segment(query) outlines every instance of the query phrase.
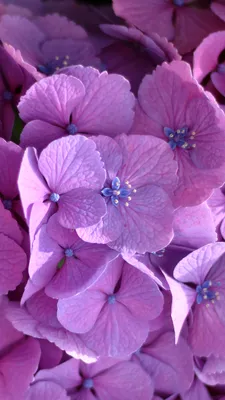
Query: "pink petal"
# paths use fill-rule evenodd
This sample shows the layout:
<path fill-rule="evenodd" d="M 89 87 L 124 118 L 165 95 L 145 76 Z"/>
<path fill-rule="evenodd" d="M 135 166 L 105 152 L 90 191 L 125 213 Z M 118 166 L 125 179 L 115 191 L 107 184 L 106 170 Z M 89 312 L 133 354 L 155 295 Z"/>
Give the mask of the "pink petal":
<path fill-rule="evenodd" d="M 125 361 L 117 364 L 111 368 L 107 369 L 95 377 L 94 378 L 94 383 L 96 391 L 98 397 L 102 399 L 121 400 L 148 400 L 152 398 L 153 392 L 153 383 L 146 374 L 140 366 L 132 362 Z M 114 389 L 116 384 L 116 390 Z M 138 385 L 136 384 L 138 381 Z"/>
<path fill-rule="evenodd" d="M 39 399 L 46 400 L 53 400 L 51 399 L 58 400 L 68 400 L 70 399 L 67 395 L 65 390 L 59 385 L 58 385 L 53 382 L 44 381 L 42 382 L 38 382 L 33 384 L 29 389 L 26 395 L 25 400 L 41 400 Z"/>
<path fill-rule="evenodd" d="M 95 290 L 87 290 L 82 293 L 67 299 L 59 300 L 58 304 L 58 308 L 57 315 L 58 319 L 65 328 L 72 332 L 79 333 L 83 333 L 88 331 L 92 328 L 96 321 L 100 312 L 105 304 L 106 298 L 105 294 Z"/>
<path fill-rule="evenodd" d="M 127 307 L 135 318 L 146 320 L 151 320 L 159 316 L 162 311 L 163 307 L 163 296 L 155 282 L 151 278 L 147 278 L 143 273 L 125 262 L 123 266 L 122 278 L 119 291 L 116 297 L 117 297 L 118 301 Z"/>
<path fill-rule="evenodd" d="M 62 359 L 63 353 L 60 349 L 53 344 L 49 342 L 46 340 L 39 340 L 39 342 L 41 350 L 41 357 L 39 365 L 39 369 L 52 368 L 58 365 Z"/>
<path fill-rule="evenodd" d="M 81 80 L 85 86 L 86 92 L 84 99 L 73 113 L 73 121 L 78 126 L 79 132 L 85 132 L 91 134 L 101 134 L 109 136 L 116 136 L 116 135 L 124 132 L 128 132 L 132 124 L 134 115 L 133 110 L 135 102 L 134 96 L 130 91 L 130 84 L 124 77 L 114 74 L 109 74 L 105 72 L 98 74 L 90 68 L 86 68 L 79 66 L 73 68 L 73 76 L 75 76 Z"/>
<path fill-rule="evenodd" d="M 225 5 L 223 4 L 218 3 L 217 1 L 213 1 L 213 3 L 211 5 L 211 9 L 218 17 L 224 21 L 225 21 Z"/>
<path fill-rule="evenodd" d="M 1 201 L 0 202 L 0 233 L 2 233 L 12 239 L 18 244 L 20 245 L 22 244 L 23 238 L 21 230 L 17 222 L 16 221 L 13 217 L 10 211 L 7 211 L 4 207 Z"/>
<path fill-rule="evenodd" d="M 11 290 L 15 290 L 22 280 L 22 273 L 25 269 L 27 265 L 27 258 L 25 253 L 22 248 L 18 246 L 16 242 L 4 235 L 5 234 L 0 233 L 0 262 L 1 266 L 0 271 L 0 294 L 7 294 Z"/>
<path fill-rule="evenodd" d="M 91 139 L 95 142 L 97 149 L 98 150 L 101 156 L 102 161 L 104 162 L 104 166 L 107 174 L 107 178 L 111 180 L 113 180 L 117 175 L 122 163 L 122 152 L 120 147 L 117 143 L 116 141 L 109 137 L 100 135 L 95 137 L 95 136 L 91 137 Z"/>
<path fill-rule="evenodd" d="M 79 80 L 71 76 L 67 76 L 63 74 L 56 75 L 43 79 L 31 87 L 21 101 L 19 107 L 20 117 L 26 122 L 40 119 L 40 117 L 46 122 L 57 125 L 66 127 L 69 124 L 70 116 L 74 108 L 81 100 L 84 95 L 84 86 Z"/>
<path fill-rule="evenodd" d="M 39 120 L 33 120 L 35 121 L 28 122 L 25 126 L 22 132 L 20 139 L 20 145 L 24 148 L 32 146 L 36 148 L 39 152 L 40 151 L 45 148 L 48 144 L 54 140 L 58 139 L 67 134 L 66 130 L 58 126 L 53 125 L 47 122 Z"/>
<path fill-rule="evenodd" d="M 79 372 L 80 361 L 75 359 L 71 359 L 53 368 L 49 369 L 41 370 L 36 374 L 35 379 L 37 382 L 42 381 L 50 381 L 55 383 L 59 385 L 63 388 L 67 390 L 72 389 L 76 386 L 79 386 L 81 383 L 81 378 Z"/>
<path fill-rule="evenodd" d="M 47 182 L 52 191 L 61 194 L 73 189 L 83 187 L 91 189 L 99 189 L 102 187 L 105 180 L 105 172 L 103 168 L 103 163 L 101 162 L 99 153 L 95 151 L 96 147 L 93 141 L 77 134 L 75 137 L 67 136 L 69 137 L 62 138 L 51 143 L 42 152 L 39 159 L 39 167 Z M 57 165 L 57 168 L 52 169 L 52 165 Z"/>
<path fill-rule="evenodd" d="M 4 142 L 6 141 L 0 137 L 0 167 L 1 171 L 0 180 L 1 193 L 3 194 L 5 198 L 13 199 L 17 196 L 18 192 L 17 183 L 18 174 L 22 159 L 23 153 L 22 149 L 14 143 L 10 142 Z M 8 161 L 9 159 L 13 160 L 13 167 Z"/>
<path fill-rule="evenodd" d="M 22 399 L 25 393 L 33 379 L 33 376 L 36 371 L 38 367 L 40 356 L 40 349 L 38 341 L 32 338 L 28 338 L 22 342 L 12 349 L 11 352 L 4 356 L 0 361 L 0 369 L 1 373 L 0 386 L 0 398 L 5 399 L 10 395 L 10 399 L 14 400 L 18 399 L 18 392 Z"/>
<path fill-rule="evenodd" d="M 129 205 L 131 206 L 125 208 L 121 208 L 122 217 L 124 222 L 124 228 L 119 238 L 115 242 L 110 242 L 109 246 L 129 256 L 137 252 L 142 254 L 146 252 L 158 251 L 168 245 L 172 239 L 173 235 L 172 224 L 172 220 L 173 208 L 170 200 L 168 196 L 160 187 L 153 185 L 147 185 L 138 189 Z"/>
<path fill-rule="evenodd" d="M 114 0 L 113 2 L 115 14 L 123 18 L 128 21 L 128 23 L 138 27 L 139 29 L 143 30 L 148 34 L 155 32 L 159 34 L 160 36 L 165 37 L 172 39 L 174 35 L 174 29 L 172 23 L 172 15 L 174 10 L 173 6 L 170 2 L 163 0 L 159 0 L 156 2 L 151 2 L 150 4 L 148 0 L 141 0 L 141 2 L 137 3 L 132 0 L 127 0 L 125 4 L 122 0 Z"/>
<path fill-rule="evenodd" d="M 193 74 L 196 79 L 200 82 L 210 73 L 216 69 L 218 62 L 218 58 L 220 54 L 224 49 L 225 45 L 225 32 L 214 32 L 205 38 L 202 42 L 197 48 L 194 53 L 193 64 Z"/>
<path fill-rule="evenodd" d="M 29 213 L 29 207 L 34 203 L 40 201 L 42 202 L 44 198 L 49 194 L 49 190 L 40 172 L 39 173 L 37 158 L 35 150 L 29 147 L 25 152 L 22 162 L 18 179 L 18 185 L 24 213 L 26 219 L 28 219 Z"/>

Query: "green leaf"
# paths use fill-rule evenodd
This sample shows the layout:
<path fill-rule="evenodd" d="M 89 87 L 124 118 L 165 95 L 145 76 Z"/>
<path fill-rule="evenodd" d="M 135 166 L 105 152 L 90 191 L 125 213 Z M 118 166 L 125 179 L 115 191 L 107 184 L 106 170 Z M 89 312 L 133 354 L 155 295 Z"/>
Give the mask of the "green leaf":
<path fill-rule="evenodd" d="M 24 127 L 24 123 L 23 122 L 20 118 L 18 112 L 15 111 L 15 116 L 14 125 L 13 127 L 11 141 L 12 141 L 17 144 L 21 143 L 20 142 L 20 136 L 22 131 Z"/>
<path fill-rule="evenodd" d="M 67 258 L 63 257 L 59 262 L 57 265 L 57 269 L 60 270 L 63 266 L 65 262 L 65 259 Z"/>

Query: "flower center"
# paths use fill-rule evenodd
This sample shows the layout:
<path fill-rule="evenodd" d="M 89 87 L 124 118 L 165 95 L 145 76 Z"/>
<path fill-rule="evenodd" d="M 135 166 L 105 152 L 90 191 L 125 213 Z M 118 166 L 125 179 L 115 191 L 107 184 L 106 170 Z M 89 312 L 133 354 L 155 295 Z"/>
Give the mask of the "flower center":
<path fill-rule="evenodd" d="M 116 300 L 116 296 L 113 294 L 111 295 L 109 295 L 108 298 L 108 304 L 115 304 Z"/>
<path fill-rule="evenodd" d="M 3 201 L 2 199 L 2 202 L 4 206 L 5 209 L 7 210 L 11 210 L 12 208 L 12 200 L 8 199 L 4 199 Z"/>
<path fill-rule="evenodd" d="M 72 123 L 68 125 L 66 129 L 69 135 L 75 135 L 78 131 L 78 129 L 76 125 Z"/>
<path fill-rule="evenodd" d="M 121 185 L 120 179 L 117 177 L 115 177 L 112 182 L 110 187 L 103 188 L 101 192 L 104 197 L 110 197 L 111 201 L 114 206 L 118 206 L 121 201 L 128 207 L 129 206 L 129 202 L 132 200 L 131 193 L 136 193 L 137 191 L 136 189 L 132 189 L 132 185 L 127 180 L 124 185 Z"/>
<path fill-rule="evenodd" d="M 201 304 L 203 302 L 207 302 L 206 306 L 209 307 L 210 303 L 209 303 L 210 301 L 213 305 L 215 302 L 215 301 L 220 299 L 220 295 L 218 291 L 218 286 L 220 286 L 220 282 L 214 283 L 212 281 L 208 280 L 201 285 L 198 285 L 196 288 L 197 295 L 196 300 L 197 304 Z"/>
<path fill-rule="evenodd" d="M 93 380 L 94 379 L 88 378 L 84 380 L 83 383 L 83 387 L 87 389 L 92 389 L 94 385 Z"/>
<path fill-rule="evenodd" d="M 164 133 L 168 139 L 168 142 L 172 150 L 173 150 L 177 147 L 185 149 L 192 149 L 196 147 L 196 143 L 191 143 L 195 138 L 196 132 L 189 132 L 189 128 L 188 127 L 184 127 L 175 131 L 170 128 L 166 127 L 164 129 Z"/>
<path fill-rule="evenodd" d="M 68 248 L 64 250 L 64 253 L 66 257 L 73 257 L 74 255 L 74 253 L 72 249 L 70 248 Z"/>
<path fill-rule="evenodd" d="M 184 0 L 173 0 L 174 5 L 179 6 L 183 6 L 184 4 Z"/>
<path fill-rule="evenodd" d="M 62 68 L 63 68 L 69 65 L 69 61 L 70 57 L 67 55 L 64 57 L 55 56 L 55 58 L 49 62 L 43 65 L 38 65 L 37 67 L 38 71 L 48 76 L 51 75 Z"/>
<path fill-rule="evenodd" d="M 51 193 L 51 196 L 50 194 L 49 200 L 55 203 L 57 203 L 59 200 L 60 199 L 60 195 L 56 193 Z"/>

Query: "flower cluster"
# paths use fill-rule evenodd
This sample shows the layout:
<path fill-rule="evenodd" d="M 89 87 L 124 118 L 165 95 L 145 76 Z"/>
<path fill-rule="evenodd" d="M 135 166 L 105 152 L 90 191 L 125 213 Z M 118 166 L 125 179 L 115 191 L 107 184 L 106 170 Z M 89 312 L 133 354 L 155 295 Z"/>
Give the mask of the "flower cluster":
<path fill-rule="evenodd" d="M 0 400 L 225 400 L 225 1 L 179 0 L 113 0 L 113 5 L 99 7 L 83 5 L 72 0 L 59 1 L 26 0 L 6 1 L 0 5 L 0 324 Z"/>

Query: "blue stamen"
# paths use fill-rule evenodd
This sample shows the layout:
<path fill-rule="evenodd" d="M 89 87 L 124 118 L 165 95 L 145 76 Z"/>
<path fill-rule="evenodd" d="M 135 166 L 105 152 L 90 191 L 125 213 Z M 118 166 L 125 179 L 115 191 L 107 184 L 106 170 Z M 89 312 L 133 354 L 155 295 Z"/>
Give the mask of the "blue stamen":
<path fill-rule="evenodd" d="M 110 197 L 111 201 L 114 206 L 118 206 L 120 202 L 120 200 L 129 200 L 124 202 L 125 206 L 129 206 L 129 202 L 132 200 L 131 193 L 136 193 L 136 189 L 132 189 L 130 184 L 127 180 L 124 185 L 121 185 L 120 179 L 116 176 L 112 181 L 111 183 L 111 187 L 107 187 L 102 189 L 101 194 L 105 197 Z"/>
<path fill-rule="evenodd" d="M 212 302 L 213 303 L 220 298 L 218 290 L 218 286 L 220 286 L 220 282 L 214 283 L 212 281 L 208 280 L 201 285 L 198 285 L 196 288 L 197 295 L 196 300 L 197 304 L 201 304 L 204 301 Z M 206 304 L 209 305 L 209 303 Z"/>
<path fill-rule="evenodd" d="M 5 199 L 2 201 L 5 209 L 7 210 L 11 210 L 12 208 L 12 200 L 8 199 Z"/>
<path fill-rule="evenodd" d="M 56 72 L 62 68 L 67 67 L 70 63 L 69 59 L 71 58 L 67 55 L 65 57 L 61 57 L 57 56 L 53 59 L 45 64 L 41 64 L 37 66 L 38 71 L 48 76 L 51 75 Z"/>
<path fill-rule="evenodd" d="M 52 193 L 49 198 L 49 200 L 55 203 L 57 203 L 59 201 L 60 197 L 60 195 L 56 193 Z"/>
<path fill-rule="evenodd" d="M 93 380 L 94 379 L 88 378 L 84 380 L 83 383 L 83 387 L 87 389 L 92 389 L 94 385 Z"/>
<path fill-rule="evenodd" d="M 111 304 L 115 304 L 116 300 L 116 296 L 114 295 L 109 295 L 108 298 L 108 303 Z"/>
<path fill-rule="evenodd" d="M 164 127 L 164 134 L 169 138 L 168 143 L 172 150 L 176 149 L 177 147 L 185 149 L 189 149 L 194 148 L 196 147 L 196 143 L 192 144 L 191 141 L 195 139 L 196 132 L 193 132 L 189 133 L 189 129 L 188 127 L 184 127 L 175 131 L 173 129 L 166 127 Z"/>
<path fill-rule="evenodd" d="M 78 129 L 75 124 L 72 123 L 68 125 L 66 129 L 67 129 L 67 132 L 71 135 L 75 135 L 78 131 Z"/>
<path fill-rule="evenodd" d="M 64 253 L 66 257 L 73 257 L 74 255 L 74 253 L 72 249 L 70 248 L 66 248 L 68 249 L 65 249 Z"/>

